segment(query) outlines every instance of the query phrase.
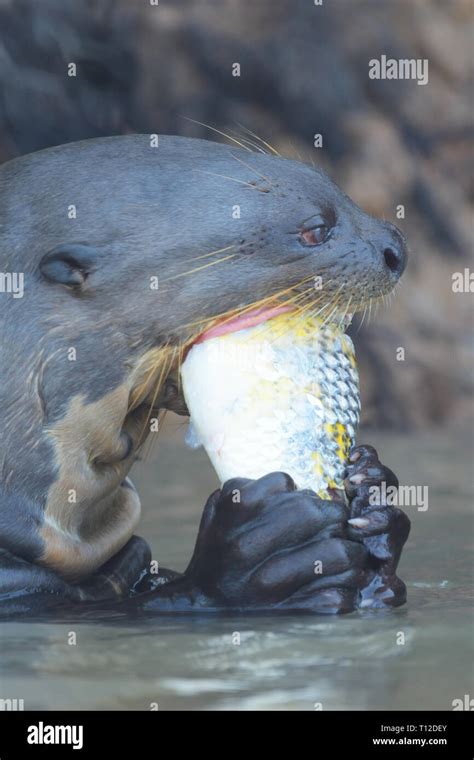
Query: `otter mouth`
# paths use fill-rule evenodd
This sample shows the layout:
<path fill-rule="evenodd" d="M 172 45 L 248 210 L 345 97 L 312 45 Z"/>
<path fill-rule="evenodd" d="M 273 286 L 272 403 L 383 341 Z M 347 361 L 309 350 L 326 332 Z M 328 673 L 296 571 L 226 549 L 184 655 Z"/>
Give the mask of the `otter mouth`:
<path fill-rule="evenodd" d="M 275 317 L 287 312 L 294 311 L 294 307 L 290 305 L 277 306 L 262 308 L 258 308 L 241 314 L 218 323 L 202 333 L 199 336 L 192 344 L 193 345 L 201 343 L 207 340 L 259 325 Z M 353 312 L 345 312 L 347 313 L 335 315 L 331 321 L 337 322 L 345 330 L 350 324 L 353 317 Z"/>
<path fill-rule="evenodd" d="M 281 305 L 272 307 L 262 308 L 258 308 L 251 311 L 247 311 L 237 316 L 219 323 L 202 333 L 193 343 L 201 343 L 209 339 L 213 338 L 255 326 L 267 321 L 272 318 L 289 311 L 293 310 L 293 307 L 289 305 Z"/>

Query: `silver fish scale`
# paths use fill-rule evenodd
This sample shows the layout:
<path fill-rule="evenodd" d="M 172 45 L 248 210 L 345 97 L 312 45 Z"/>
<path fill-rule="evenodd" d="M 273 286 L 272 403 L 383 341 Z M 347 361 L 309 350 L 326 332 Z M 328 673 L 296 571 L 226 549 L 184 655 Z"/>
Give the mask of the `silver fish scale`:
<path fill-rule="evenodd" d="M 299 426 L 288 416 L 282 427 L 288 442 L 288 451 L 292 452 L 295 468 L 299 476 L 297 484 L 300 488 L 307 488 L 326 493 L 328 483 L 334 483 L 334 487 L 342 487 L 342 475 L 347 462 L 341 458 L 341 446 L 333 426 L 342 425 L 352 445 L 354 441 L 360 413 L 359 383 L 357 370 L 343 349 L 340 338 L 334 339 L 334 329 L 322 328 L 312 346 L 294 350 L 292 362 L 288 362 L 288 345 L 281 347 L 273 344 L 275 369 L 289 375 L 302 386 L 311 378 L 311 386 L 321 389 L 319 395 L 310 392 L 300 397 L 296 416 L 302 422 Z M 320 477 L 315 472 L 314 460 L 307 456 L 309 451 L 317 453 L 323 470 Z M 345 335 L 346 349 L 351 344 Z"/>
<path fill-rule="evenodd" d="M 182 368 L 183 388 L 197 440 L 203 444 L 221 480 L 236 477 L 256 478 L 277 470 L 288 472 L 299 488 L 309 488 L 326 498 L 334 488 L 342 488 L 342 478 L 350 447 L 354 443 L 360 409 L 358 376 L 352 342 L 337 324 L 323 325 L 320 320 L 311 317 L 302 323 L 301 317 L 284 314 L 258 326 L 208 340 L 192 348 Z"/>

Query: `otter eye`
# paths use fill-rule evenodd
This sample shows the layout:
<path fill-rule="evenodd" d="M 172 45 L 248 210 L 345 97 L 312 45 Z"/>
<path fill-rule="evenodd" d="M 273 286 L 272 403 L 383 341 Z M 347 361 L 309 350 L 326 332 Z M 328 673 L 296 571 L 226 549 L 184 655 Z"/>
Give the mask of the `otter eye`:
<path fill-rule="evenodd" d="M 305 230 L 300 233 L 300 242 L 305 246 L 316 246 L 326 241 L 328 235 L 329 229 L 326 225 L 319 225 L 311 229 Z"/>

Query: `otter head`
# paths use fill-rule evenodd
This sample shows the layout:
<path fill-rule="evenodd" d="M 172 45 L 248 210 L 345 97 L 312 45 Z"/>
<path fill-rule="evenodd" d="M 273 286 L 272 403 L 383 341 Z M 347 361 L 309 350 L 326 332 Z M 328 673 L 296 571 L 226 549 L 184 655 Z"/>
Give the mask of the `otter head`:
<path fill-rule="evenodd" d="M 202 140 L 162 137 L 157 145 L 146 135 L 92 140 L 54 148 L 10 162 L 0 169 L 0 231 L 2 270 L 25 273 L 24 298 L 9 300 L 3 315 L 5 336 L 2 417 L 5 444 L 1 454 L 4 477 L 2 488 L 18 492 L 36 510 L 37 531 L 23 554 L 71 576 L 80 576 L 98 567 L 128 540 L 139 517 L 139 501 L 125 477 L 160 407 L 186 412 L 175 392 L 176 365 L 180 355 L 201 332 L 221 321 L 257 308 L 261 314 L 285 303 L 301 309 L 317 309 L 330 318 L 358 309 L 393 289 L 406 264 L 406 245 L 396 227 L 366 215 L 322 172 L 301 163 Z"/>

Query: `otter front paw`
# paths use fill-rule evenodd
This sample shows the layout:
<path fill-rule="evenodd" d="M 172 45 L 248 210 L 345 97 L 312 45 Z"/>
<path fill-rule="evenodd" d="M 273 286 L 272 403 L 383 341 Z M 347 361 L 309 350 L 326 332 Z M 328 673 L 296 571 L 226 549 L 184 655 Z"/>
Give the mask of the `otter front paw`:
<path fill-rule="evenodd" d="M 368 562 L 367 581 L 361 592 L 361 607 L 371 607 L 398 606 L 406 602 L 406 587 L 402 580 L 395 574 L 403 547 L 408 537 L 410 529 L 410 521 L 405 513 L 399 509 L 382 503 L 383 483 L 388 487 L 398 488 L 398 480 L 392 471 L 379 462 L 377 451 L 371 446 L 363 445 L 352 448 L 344 485 L 350 504 L 349 534 L 352 539 L 362 541 L 368 553 Z"/>
<path fill-rule="evenodd" d="M 185 576 L 189 585 L 200 591 L 210 607 L 236 611 L 269 611 L 335 613 L 352 611 L 357 607 L 367 565 L 367 550 L 360 541 L 346 539 L 348 511 L 344 505 L 331 501 L 323 501 L 312 491 L 296 491 L 292 478 L 282 473 L 271 473 L 257 480 L 239 479 L 229 480 L 209 498 L 204 511 L 194 554 Z"/>

